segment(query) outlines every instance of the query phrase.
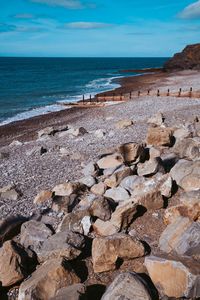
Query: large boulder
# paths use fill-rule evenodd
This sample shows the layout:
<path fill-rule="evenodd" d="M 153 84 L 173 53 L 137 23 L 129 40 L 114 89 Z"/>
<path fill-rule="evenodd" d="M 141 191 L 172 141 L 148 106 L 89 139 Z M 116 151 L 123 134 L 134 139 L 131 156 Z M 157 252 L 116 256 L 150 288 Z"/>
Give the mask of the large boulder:
<path fill-rule="evenodd" d="M 120 154 L 116 153 L 115 154 L 107 155 L 103 157 L 99 160 L 98 159 L 97 164 L 100 169 L 105 169 L 116 168 L 122 165 L 124 161 L 122 156 Z"/>
<path fill-rule="evenodd" d="M 75 233 L 71 231 L 64 231 L 66 232 L 61 232 L 57 233 L 45 240 L 37 252 L 38 260 L 41 262 L 47 261 L 47 260 L 61 257 L 65 257 L 68 260 L 72 260 L 76 258 L 81 254 L 81 250 L 83 249 L 85 245 L 85 241 L 84 236 L 81 235 L 77 233 Z"/>
<path fill-rule="evenodd" d="M 164 69 L 167 71 L 178 70 L 191 69 L 195 69 L 199 70 L 200 68 L 200 44 L 192 44 L 194 45 L 189 45 L 185 47 L 183 51 L 179 53 L 177 53 L 169 60 L 164 64 Z"/>
<path fill-rule="evenodd" d="M 57 291 L 64 287 L 66 287 L 80 282 L 79 278 L 73 270 L 71 266 L 67 261 L 62 258 L 57 259 L 53 259 L 46 262 L 42 265 L 34 272 L 32 274 L 29 278 L 20 285 L 19 292 L 18 300 L 28 300 L 37 299 L 48 300 L 56 295 Z"/>
<path fill-rule="evenodd" d="M 141 144 L 136 143 L 132 142 L 133 143 L 128 143 L 124 144 L 119 147 L 119 151 L 122 155 L 124 159 L 125 162 L 130 163 L 137 162 L 144 158 L 145 154 L 145 150 L 143 145 Z"/>
<path fill-rule="evenodd" d="M 177 141 L 174 147 L 174 152 L 178 154 L 180 158 L 185 158 L 191 160 L 199 160 L 200 158 L 200 138 L 187 138 L 189 139 L 185 139 Z"/>
<path fill-rule="evenodd" d="M 30 247 L 33 250 L 35 250 L 39 248 L 45 240 L 49 238 L 53 233 L 51 229 L 41 222 L 33 220 L 31 220 L 29 221 L 24 223 L 21 228 L 20 241 L 21 244 L 26 248 Z"/>
<path fill-rule="evenodd" d="M 3 287 L 7 287 L 17 283 L 18 282 L 25 278 L 31 272 L 33 267 L 34 267 L 35 262 L 34 257 L 31 252 L 27 252 L 21 245 L 13 241 L 6 241 L 0 249 L 0 280 L 1 284 Z"/>
<path fill-rule="evenodd" d="M 95 273 L 99 273 L 108 271 L 116 269 L 116 263 L 118 258 L 127 259 L 131 259 L 143 256 L 145 255 L 145 250 L 144 246 L 142 242 L 130 236 L 125 234 L 121 233 L 106 237 L 99 237 L 94 239 L 92 245 L 92 254 L 93 268 Z"/>
<path fill-rule="evenodd" d="M 150 277 L 154 284 L 157 288 L 162 296 L 177 298 L 185 298 L 195 299 L 200 297 L 200 277 L 199 273 L 200 267 L 198 263 L 196 263 L 196 267 L 190 260 L 187 264 L 178 261 L 159 257 L 151 256 L 145 258 L 145 265 Z"/>
<path fill-rule="evenodd" d="M 175 221 L 166 227 L 166 228 L 161 235 L 160 239 L 159 240 L 159 246 L 162 251 L 166 253 L 175 253 L 180 256 L 195 256 L 193 257 L 199 256 L 200 242 L 200 223 L 198 222 L 192 222 L 190 219 L 182 217 L 178 217 Z"/>
<path fill-rule="evenodd" d="M 133 121 L 129 119 L 123 119 L 125 120 L 121 120 L 116 123 L 116 128 L 119 129 L 123 129 L 129 127 L 133 125 Z"/>
<path fill-rule="evenodd" d="M 180 187 L 184 189 L 186 192 L 198 190 L 200 189 L 200 161 L 192 161 L 181 159 L 175 165 L 171 170 L 170 173 L 172 177 Z"/>
<path fill-rule="evenodd" d="M 123 299 L 136 300 L 151 300 L 152 298 L 149 293 L 148 286 L 144 279 L 137 274 L 132 272 L 125 272 L 127 273 L 122 273 L 117 276 L 107 289 L 101 300 L 119 300 Z"/>
<path fill-rule="evenodd" d="M 148 145 L 159 146 L 171 146 L 173 141 L 173 132 L 171 128 L 155 127 L 150 127 L 148 128 L 147 137 L 147 143 Z"/>

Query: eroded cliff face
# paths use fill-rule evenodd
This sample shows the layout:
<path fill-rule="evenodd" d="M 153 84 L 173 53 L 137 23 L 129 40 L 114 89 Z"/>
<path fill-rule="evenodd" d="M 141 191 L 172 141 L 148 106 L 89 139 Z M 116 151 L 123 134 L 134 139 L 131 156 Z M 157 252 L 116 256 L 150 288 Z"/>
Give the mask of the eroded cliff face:
<path fill-rule="evenodd" d="M 180 53 L 175 54 L 170 60 L 165 63 L 164 68 L 166 71 L 177 70 L 195 69 L 200 70 L 200 43 L 198 44 L 190 45 L 186 46 L 184 50 Z"/>

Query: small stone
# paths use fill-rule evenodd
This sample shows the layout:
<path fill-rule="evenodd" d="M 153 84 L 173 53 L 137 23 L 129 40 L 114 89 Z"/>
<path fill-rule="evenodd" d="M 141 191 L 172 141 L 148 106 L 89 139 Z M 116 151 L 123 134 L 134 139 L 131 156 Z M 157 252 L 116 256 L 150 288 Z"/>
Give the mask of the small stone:
<path fill-rule="evenodd" d="M 70 134 L 77 137 L 85 135 L 87 133 L 88 133 L 86 129 L 84 127 L 80 127 L 78 128 L 71 128 L 68 130 L 68 134 Z"/>
<path fill-rule="evenodd" d="M 124 144 L 119 147 L 119 151 L 123 157 L 125 162 L 129 163 L 136 162 L 137 162 L 144 158 L 145 153 L 144 146 L 140 144 L 136 143 L 128 143 Z"/>
<path fill-rule="evenodd" d="M 121 166 L 123 163 L 123 159 L 121 155 L 119 154 L 111 154 L 113 155 L 109 155 L 105 156 L 98 161 L 97 164 L 98 165 L 100 169 L 106 169 L 115 168 Z"/>
<path fill-rule="evenodd" d="M 85 216 L 81 221 L 82 227 L 83 229 L 83 233 L 86 237 L 89 233 L 92 225 L 91 221 L 91 217 L 89 216 Z"/>
<path fill-rule="evenodd" d="M 127 273 L 122 273 L 117 276 L 114 281 L 110 284 L 105 293 L 102 297 L 101 300 L 118 300 L 122 299 L 135 300 L 150 300 L 152 299 L 149 293 L 148 288 L 148 284 L 137 274 L 133 272 L 125 272 Z"/>
<path fill-rule="evenodd" d="M 44 191 L 39 192 L 35 198 L 33 202 L 33 203 L 37 205 L 41 205 L 50 200 L 52 196 L 52 192 L 47 190 L 42 190 Z"/>
<path fill-rule="evenodd" d="M 147 143 L 148 145 L 159 146 L 171 146 L 172 144 L 172 136 L 173 132 L 172 129 L 168 128 L 154 127 L 150 127 L 148 128 L 147 139 Z"/>
<path fill-rule="evenodd" d="M 92 245 L 92 254 L 93 268 L 95 273 L 99 273 L 117 269 L 116 268 L 116 263 L 118 258 L 127 259 L 131 259 L 143 256 L 145 255 L 145 250 L 143 244 L 138 240 L 130 236 L 125 234 L 121 233 L 106 237 L 99 237 L 94 239 Z"/>
<path fill-rule="evenodd" d="M 197 273 L 196 268 L 198 271 L 198 266 L 195 268 L 193 268 L 190 262 L 189 267 L 185 264 L 181 262 L 164 258 L 157 257 L 153 256 L 145 257 L 145 265 L 148 271 L 150 277 L 154 284 L 157 288 L 162 296 L 172 297 L 177 298 L 191 298 L 195 299 L 200 297 L 200 291 L 199 287 L 200 283 L 200 277 Z"/>
<path fill-rule="evenodd" d="M 14 186 L 10 185 L 6 186 L 5 186 L 1 188 L 0 189 L 0 197 L 3 199 L 5 199 L 13 201 L 19 200 L 18 199 L 20 196 L 19 192 L 16 190 Z"/>
<path fill-rule="evenodd" d="M 67 182 L 62 184 L 56 185 L 53 189 L 53 191 L 56 196 L 70 196 L 72 194 L 77 193 L 75 192 L 79 189 L 80 185 L 77 183 Z"/>
<path fill-rule="evenodd" d="M 78 204 L 79 200 L 76 194 L 72 194 L 69 196 L 54 196 L 53 199 L 51 209 L 56 212 L 61 212 L 68 213 L 72 211 L 74 207 Z"/>
<path fill-rule="evenodd" d="M 96 184 L 96 181 L 94 177 L 92 176 L 86 176 L 88 177 L 84 177 L 80 179 L 79 178 L 79 182 L 83 184 L 89 188 L 90 188 Z"/>
<path fill-rule="evenodd" d="M 116 128 L 119 129 L 123 129 L 129 127 L 133 125 L 133 121 L 129 119 L 123 119 L 125 120 L 121 120 L 116 123 Z"/>
<path fill-rule="evenodd" d="M 84 173 L 84 176 L 88 177 L 86 176 L 97 176 L 98 172 L 98 169 L 96 164 L 92 162 L 91 162 L 85 166 L 82 171 L 83 175 Z"/>
<path fill-rule="evenodd" d="M 109 220 L 111 217 L 111 209 L 109 203 L 107 199 L 103 197 L 97 197 L 92 203 L 89 209 L 91 216 L 93 216 L 105 221 Z"/>
<path fill-rule="evenodd" d="M 31 277 L 29 278 L 20 285 L 19 292 L 18 300 L 33 300 L 33 294 L 35 299 L 42 299 L 47 300 L 52 297 L 56 296 L 56 294 L 61 288 L 69 286 L 80 282 L 80 280 L 73 270 L 70 264 L 63 258 L 53 259 L 46 262 L 39 267 L 38 267 L 36 271 L 32 273 Z"/>
<path fill-rule="evenodd" d="M 158 113 L 149 119 L 147 123 L 149 124 L 153 124 L 159 126 L 163 125 L 165 119 L 162 113 L 158 112 Z"/>
<path fill-rule="evenodd" d="M 105 135 L 106 134 L 105 130 L 101 129 L 99 129 L 95 131 L 94 134 L 97 138 L 102 139 Z"/>
<path fill-rule="evenodd" d="M 153 158 L 143 163 L 139 163 L 137 166 L 137 172 L 139 176 L 148 176 L 156 174 L 157 172 L 161 172 L 164 173 L 164 169 L 162 165 L 162 162 L 160 158 Z"/>
<path fill-rule="evenodd" d="M 9 144 L 10 147 L 22 146 L 23 144 L 23 143 L 17 140 L 14 141 Z"/>
<path fill-rule="evenodd" d="M 43 129 L 38 132 L 38 138 L 40 139 L 42 137 L 52 135 L 54 134 L 54 128 L 52 127 L 47 127 Z"/>
<path fill-rule="evenodd" d="M 107 186 L 111 188 L 117 187 L 124 178 L 131 175 L 132 173 L 132 172 L 131 168 L 122 166 L 122 167 L 116 170 L 111 176 L 111 177 L 108 178 L 104 181 L 106 185 Z"/>
<path fill-rule="evenodd" d="M 99 182 L 99 183 L 92 186 L 91 188 L 91 192 L 96 195 L 103 195 L 105 192 L 107 188 L 106 184 L 102 182 Z"/>
<path fill-rule="evenodd" d="M 158 149 L 154 147 L 150 147 L 149 150 L 149 154 L 150 160 L 154 158 L 157 158 L 161 156 L 161 151 Z"/>
<path fill-rule="evenodd" d="M 105 192 L 104 197 L 106 197 L 106 198 L 114 200 L 116 202 L 124 201 L 130 199 L 130 195 L 129 194 L 124 188 L 120 187 L 116 187 L 116 188 L 109 189 Z"/>

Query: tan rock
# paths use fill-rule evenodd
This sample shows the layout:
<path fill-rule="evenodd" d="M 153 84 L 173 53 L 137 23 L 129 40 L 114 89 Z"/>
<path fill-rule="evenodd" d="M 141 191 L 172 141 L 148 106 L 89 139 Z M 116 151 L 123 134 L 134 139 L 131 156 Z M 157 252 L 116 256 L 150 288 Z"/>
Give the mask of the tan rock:
<path fill-rule="evenodd" d="M 158 158 L 153 158 L 149 160 L 144 162 L 145 163 L 139 163 L 137 166 L 137 172 L 139 176 L 148 176 L 156 174 L 157 172 L 161 172 L 164 173 L 164 168 L 163 168 L 161 159 L 157 157 Z"/>
<path fill-rule="evenodd" d="M 181 262 L 153 256 L 145 257 L 145 265 L 148 271 L 150 277 L 154 284 L 157 288 L 162 296 L 181 298 L 183 297 L 197 299 L 200 295 L 200 291 L 199 287 L 200 281 L 200 277 L 196 271 L 190 270 L 191 264 L 189 268 Z"/>
<path fill-rule="evenodd" d="M 65 183 L 64 183 L 57 185 L 53 188 L 53 191 L 56 196 L 71 196 L 69 195 L 73 194 L 77 191 L 80 186 L 81 185 L 77 183 L 67 182 Z"/>
<path fill-rule="evenodd" d="M 51 209 L 56 212 L 62 212 L 67 213 L 71 212 L 74 207 L 78 204 L 79 201 L 78 198 L 76 194 L 72 194 L 69 196 L 54 196 L 53 199 Z"/>
<path fill-rule="evenodd" d="M 116 123 L 116 128 L 119 129 L 123 129 L 129 127 L 133 125 L 133 121 L 129 119 L 123 119 L 125 120 L 121 120 Z"/>
<path fill-rule="evenodd" d="M 111 214 L 112 212 L 109 203 L 107 199 L 103 197 L 97 197 L 92 203 L 90 207 L 89 206 L 89 211 L 91 215 L 105 221 L 109 220 L 111 218 Z"/>
<path fill-rule="evenodd" d="M 113 270 L 116 268 L 116 262 L 119 257 L 125 259 L 131 259 L 145 255 L 145 250 L 143 244 L 138 240 L 128 235 L 119 233 L 121 234 L 116 234 L 108 237 L 100 238 L 94 238 L 92 245 L 92 257 L 94 272 L 97 273 Z"/>
<path fill-rule="evenodd" d="M 16 243 L 13 241 L 6 241 L 0 249 L 0 281 L 3 287 L 7 287 L 12 285 L 20 281 L 26 277 L 28 275 L 31 268 L 31 264 L 33 264 L 34 263 L 33 258 L 29 257 L 29 255 L 20 244 Z"/>
<path fill-rule="evenodd" d="M 93 225 L 93 229 L 95 232 L 97 234 L 101 236 L 107 236 L 112 235 L 119 232 L 119 228 L 118 228 L 113 224 L 109 221 L 105 221 L 98 219 L 97 219 Z"/>
<path fill-rule="evenodd" d="M 52 195 L 52 192 L 47 190 L 42 190 L 44 191 L 39 192 L 36 197 L 35 197 L 33 202 L 34 204 L 39 205 L 43 204 L 47 201 L 51 199 Z"/>
<path fill-rule="evenodd" d="M 129 163 L 133 162 L 137 162 L 141 160 L 144 157 L 145 153 L 144 146 L 140 144 L 136 143 L 128 143 L 124 144 L 119 147 L 119 151 L 122 155 L 124 159 L 125 162 Z"/>
<path fill-rule="evenodd" d="M 132 173 L 132 172 L 131 168 L 127 167 L 123 167 L 125 168 L 120 168 L 120 169 L 115 171 L 111 176 L 111 177 L 108 178 L 104 181 L 106 185 L 107 186 L 111 188 L 117 187 L 124 178 L 131 175 Z"/>
<path fill-rule="evenodd" d="M 119 154 L 116 153 L 116 154 L 109 155 L 105 156 L 98 161 L 97 164 L 98 165 L 100 169 L 107 169 L 114 168 L 118 167 L 122 165 L 124 161 L 123 162 L 123 157 Z"/>
<path fill-rule="evenodd" d="M 159 246 L 162 251 L 166 253 L 176 253 L 181 256 L 194 256 L 199 255 L 200 243 L 200 223 L 198 222 L 192 222 L 190 219 L 182 217 L 178 217 L 175 221 L 166 227 L 166 228 L 161 235 L 159 241 Z"/>
<path fill-rule="evenodd" d="M 200 189 L 200 161 L 192 161 L 181 159 L 175 165 L 171 170 L 170 172 L 171 176 L 181 188 L 183 188 L 186 192 L 198 190 Z"/>
<path fill-rule="evenodd" d="M 104 182 L 100 182 L 92 186 L 91 191 L 93 194 L 98 195 L 103 195 L 105 192 L 107 188 L 106 184 Z"/>
<path fill-rule="evenodd" d="M 11 185 L 6 185 L 8 186 L 5 186 L 1 188 L 0 189 L 0 197 L 3 199 L 11 200 L 12 201 L 16 201 L 20 196 L 19 192 L 15 189 L 15 187 Z"/>
<path fill-rule="evenodd" d="M 32 300 L 34 294 L 34 299 L 48 300 L 52 297 L 56 296 L 57 291 L 64 287 L 72 285 L 81 282 L 79 278 L 72 269 L 71 265 L 66 261 L 62 258 L 50 260 L 41 265 L 36 271 L 32 273 L 31 277 L 20 285 L 19 292 L 18 300 Z"/>
<path fill-rule="evenodd" d="M 154 158 L 160 157 L 161 155 L 161 151 L 158 149 L 154 147 L 150 147 L 149 150 L 149 154 L 150 160 Z"/>
<path fill-rule="evenodd" d="M 152 124 L 156 124 L 154 125 L 161 126 L 163 124 L 165 119 L 162 113 L 160 112 L 158 112 L 158 113 L 150 118 L 149 119 L 147 123 Z"/>
<path fill-rule="evenodd" d="M 198 160 L 200 157 L 200 138 L 189 138 L 185 139 L 177 141 L 174 147 L 174 152 L 179 155 L 180 158 L 184 158 L 194 160 Z"/>
<path fill-rule="evenodd" d="M 150 127 L 148 128 L 147 137 L 147 143 L 148 145 L 159 146 L 171 146 L 172 142 L 172 133 L 173 133 L 172 129 L 168 128 L 154 127 Z"/>
<path fill-rule="evenodd" d="M 137 274 L 133 272 L 125 272 L 127 273 L 123 273 L 119 274 L 109 286 L 101 299 L 104 300 L 118 300 L 122 299 L 137 300 L 150 300 L 152 299 L 148 291 L 147 283 Z"/>

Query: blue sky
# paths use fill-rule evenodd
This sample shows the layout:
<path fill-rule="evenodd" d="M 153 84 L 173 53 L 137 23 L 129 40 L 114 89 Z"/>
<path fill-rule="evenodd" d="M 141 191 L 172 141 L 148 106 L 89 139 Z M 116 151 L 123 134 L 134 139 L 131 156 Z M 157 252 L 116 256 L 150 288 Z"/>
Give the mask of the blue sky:
<path fill-rule="evenodd" d="M 0 56 L 7 56 L 112 56 L 124 57 L 163 56 L 170 56 L 175 52 L 180 51 L 185 45 L 200 42 L 200 1 L 182 0 L 103 0 L 0 0 Z"/>

